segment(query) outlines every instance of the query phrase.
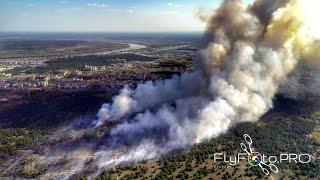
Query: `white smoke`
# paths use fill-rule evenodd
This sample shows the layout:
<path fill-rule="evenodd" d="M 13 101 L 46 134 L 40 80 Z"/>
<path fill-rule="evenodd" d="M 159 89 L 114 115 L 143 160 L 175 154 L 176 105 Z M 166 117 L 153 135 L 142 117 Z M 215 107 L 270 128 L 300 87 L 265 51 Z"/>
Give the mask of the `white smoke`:
<path fill-rule="evenodd" d="M 117 121 L 121 123 L 111 131 L 108 145 L 115 149 L 119 147 L 129 147 L 130 151 L 125 153 L 116 159 L 103 155 L 99 164 L 100 168 L 110 168 L 110 163 L 117 164 L 157 157 L 172 150 L 185 147 L 219 135 L 224 132 L 231 126 L 238 122 L 247 121 L 256 121 L 267 111 L 272 107 L 272 99 L 281 83 L 285 81 L 288 74 L 292 71 L 301 55 L 300 41 L 298 33 L 305 28 L 305 24 L 292 13 L 302 1 L 258 1 L 251 5 L 246 5 L 237 0 L 225 0 L 211 17 L 203 18 L 208 20 L 206 37 L 208 41 L 206 48 L 200 52 L 201 57 L 198 63 L 199 68 L 193 72 L 183 74 L 179 77 L 175 75 L 172 79 L 153 82 L 151 81 L 138 85 L 136 89 L 124 88 L 119 95 L 114 98 L 112 104 L 104 104 L 99 113 L 97 127 L 107 121 Z M 109 150 L 103 149 L 98 154 L 108 154 Z M 265 8 L 266 12 L 258 13 L 260 8 Z M 308 41 L 303 45 L 310 45 Z"/>
<path fill-rule="evenodd" d="M 93 123 L 96 128 L 108 122 L 117 123 L 116 127 L 106 134 L 103 140 L 104 144 L 100 145 L 95 144 L 82 146 L 64 154 L 68 162 L 63 169 L 52 169 L 42 176 L 43 180 L 50 177 L 62 179 L 67 178 L 73 174 L 80 173 L 87 164 L 93 164 L 99 170 L 91 175 L 97 176 L 102 170 L 126 163 L 139 161 L 157 157 L 177 149 L 189 147 L 193 144 L 216 136 L 227 131 L 229 127 L 239 122 L 248 121 L 255 122 L 272 107 L 272 99 L 278 89 L 279 85 L 285 81 L 288 74 L 293 70 L 299 59 L 317 64 L 315 58 L 319 57 L 317 36 L 313 36 L 311 32 L 320 32 L 312 29 L 319 26 L 309 26 L 306 20 L 310 18 L 300 4 L 308 3 L 312 4 L 317 1 L 287 0 L 258 0 L 250 5 L 243 4 L 240 0 L 226 0 L 209 16 L 201 18 L 207 20 L 207 30 L 205 34 L 205 46 L 196 60 L 196 71 L 183 73 L 180 77 L 176 75 L 167 80 L 151 81 L 140 84 L 134 90 L 127 87 L 121 90 L 119 95 L 115 96 L 112 103 L 104 104 L 98 114 L 98 118 Z M 60 151 L 46 155 L 44 159 L 54 163 L 61 156 Z M 79 129 L 77 136 L 72 137 L 75 141 L 84 132 Z M 306 15 L 300 17 L 300 13 Z M 83 154 L 82 158 L 77 158 Z M 66 133 L 70 130 L 66 129 Z"/>
<path fill-rule="evenodd" d="M 171 79 L 163 81 L 157 81 L 155 82 L 149 81 L 143 84 L 138 85 L 135 91 L 126 87 L 122 89 L 119 95 L 113 98 L 113 104 L 104 104 L 98 114 L 99 118 L 99 121 L 97 125 L 100 125 L 106 120 L 116 121 L 120 119 L 133 113 L 136 113 L 145 109 L 164 104 L 182 98 L 191 96 L 199 93 L 200 91 L 199 87 L 203 86 L 205 83 L 200 80 L 200 75 L 197 71 L 196 73 L 185 73 L 180 76 L 174 75 Z M 190 82 L 192 82 L 194 86 L 190 86 Z"/>

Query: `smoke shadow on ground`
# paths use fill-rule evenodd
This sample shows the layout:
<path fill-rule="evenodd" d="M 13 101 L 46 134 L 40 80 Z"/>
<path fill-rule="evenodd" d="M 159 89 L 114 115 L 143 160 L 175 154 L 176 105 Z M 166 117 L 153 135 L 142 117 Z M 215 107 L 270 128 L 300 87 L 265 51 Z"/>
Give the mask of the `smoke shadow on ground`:
<path fill-rule="evenodd" d="M 31 100 L 26 103 L 22 104 L 14 105 L 13 107 L 4 109 L 0 109 L 0 119 L 1 127 L 6 128 L 54 128 L 64 124 L 70 123 L 71 121 L 79 116 L 83 116 L 87 114 L 95 114 L 103 103 L 106 101 L 106 98 L 97 96 L 89 93 L 79 94 L 71 94 L 53 95 L 53 97 L 49 97 L 50 91 L 49 94 L 44 98 L 49 98 L 44 101 L 40 102 Z"/>
<path fill-rule="evenodd" d="M 308 114 L 312 113 L 314 110 L 318 110 L 320 107 L 320 96 L 305 96 L 302 98 L 297 99 L 297 98 L 288 97 L 286 94 L 282 94 L 278 93 L 273 99 L 273 108 L 271 109 L 259 119 L 263 120 L 261 121 L 272 119 L 272 117 L 277 117 L 280 113 L 282 116 L 289 117 L 294 117 L 299 116 L 304 117 L 308 117 Z"/>

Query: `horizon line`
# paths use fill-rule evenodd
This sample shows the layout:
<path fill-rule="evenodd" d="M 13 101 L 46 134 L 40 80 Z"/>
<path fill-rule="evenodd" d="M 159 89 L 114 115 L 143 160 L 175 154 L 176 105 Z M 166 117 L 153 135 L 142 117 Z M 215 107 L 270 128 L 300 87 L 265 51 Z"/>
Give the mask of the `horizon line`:
<path fill-rule="evenodd" d="M 206 31 L 28 31 L 16 30 L 14 31 L 0 31 L 0 33 L 202 33 Z"/>

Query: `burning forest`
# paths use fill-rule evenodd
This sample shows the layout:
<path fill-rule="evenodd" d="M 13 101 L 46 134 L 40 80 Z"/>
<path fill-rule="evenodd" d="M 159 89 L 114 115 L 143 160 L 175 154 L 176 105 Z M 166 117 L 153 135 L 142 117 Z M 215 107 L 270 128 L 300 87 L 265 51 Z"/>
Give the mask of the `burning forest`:
<path fill-rule="evenodd" d="M 73 175 L 88 170 L 89 178 L 93 179 L 105 170 L 149 159 L 158 158 L 169 153 L 189 148 L 193 145 L 228 132 L 228 129 L 241 122 L 256 122 L 267 112 L 273 108 L 273 99 L 279 88 L 299 63 L 304 63 L 317 68 L 320 64 L 320 23 L 314 20 L 318 13 L 319 1 L 293 0 L 257 0 L 250 4 L 243 3 L 239 0 L 224 0 L 221 5 L 209 14 L 200 13 L 199 18 L 206 23 L 206 30 L 203 36 L 202 48 L 194 59 L 194 70 L 180 75 L 174 75 L 169 79 L 143 82 L 134 88 L 126 86 L 117 95 L 112 98 L 112 102 L 103 104 L 95 119 L 89 118 L 78 118 L 70 125 L 54 133 L 49 139 L 59 142 L 57 146 L 49 146 L 32 162 L 38 166 L 46 167 L 46 171 L 38 178 L 42 179 L 68 179 Z M 82 136 L 87 135 L 92 131 L 99 131 L 101 136 L 88 141 Z"/>

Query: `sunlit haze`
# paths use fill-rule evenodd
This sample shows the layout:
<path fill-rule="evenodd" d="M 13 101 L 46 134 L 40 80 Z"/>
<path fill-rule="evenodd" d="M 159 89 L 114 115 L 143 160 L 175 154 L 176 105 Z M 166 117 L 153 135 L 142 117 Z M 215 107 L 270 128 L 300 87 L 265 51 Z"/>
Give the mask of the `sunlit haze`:
<path fill-rule="evenodd" d="M 196 15 L 199 10 L 204 8 L 209 10 L 217 6 L 222 2 L 219 0 L 200 0 L 196 1 L 188 0 L 184 1 L 180 0 L 169 1 L 159 0 L 125 0 L 123 1 L 113 0 L 45 0 L 41 1 L 35 0 L 0 0 L 0 31 L 122 31 L 126 32 L 131 31 L 138 31 L 142 32 L 149 31 L 155 31 L 159 32 L 168 31 L 203 31 L 204 26 Z"/>

